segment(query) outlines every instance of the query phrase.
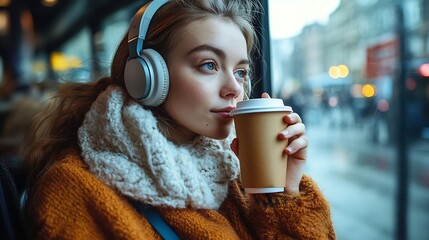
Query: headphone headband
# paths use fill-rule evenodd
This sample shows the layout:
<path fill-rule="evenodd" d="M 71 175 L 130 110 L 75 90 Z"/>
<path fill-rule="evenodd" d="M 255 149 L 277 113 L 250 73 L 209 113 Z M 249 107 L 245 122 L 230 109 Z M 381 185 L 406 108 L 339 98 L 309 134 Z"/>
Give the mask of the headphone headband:
<path fill-rule="evenodd" d="M 169 76 L 167 64 L 161 55 L 153 49 L 143 49 L 143 45 L 152 18 L 159 9 L 170 0 L 154 0 L 140 8 L 133 18 L 131 22 L 128 34 L 128 38 L 129 56 L 124 71 L 124 80 L 125 86 L 130 96 L 147 106 L 158 106 L 166 99 L 169 87 Z"/>
<path fill-rule="evenodd" d="M 151 21 L 154 15 L 162 6 L 166 4 L 170 0 L 154 0 L 146 5 L 147 7 L 140 8 L 133 18 L 129 29 L 128 36 L 128 44 L 134 48 L 130 48 L 130 58 L 135 57 L 140 55 L 140 52 L 143 48 L 143 44 Z"/>

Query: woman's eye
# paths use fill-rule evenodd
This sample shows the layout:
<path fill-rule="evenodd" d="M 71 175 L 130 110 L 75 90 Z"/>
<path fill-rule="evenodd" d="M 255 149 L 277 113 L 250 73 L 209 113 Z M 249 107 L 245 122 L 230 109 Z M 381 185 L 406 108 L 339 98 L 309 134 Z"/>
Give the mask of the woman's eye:
<path fill-rule="evenodd" d="M 209 62 L 207 62 L 200 65 L 200 69 L 201 68 L 204 70 L 213 71 L 217 70 L 217 66 L 215 62 L 211 61 Z"/>
<path fill-rule="evenodd" d="M 242 69 L 235 71 L 234 74 L 236 77 L 237 78 L 243 80 L 247 77 L 247 75 L 248 71 L 245 69 Z"/>

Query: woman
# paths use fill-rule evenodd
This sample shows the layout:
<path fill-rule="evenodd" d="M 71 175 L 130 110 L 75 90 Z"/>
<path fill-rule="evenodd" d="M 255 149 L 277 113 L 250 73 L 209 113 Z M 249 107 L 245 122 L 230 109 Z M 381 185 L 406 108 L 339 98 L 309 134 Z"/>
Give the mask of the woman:
<path fill-rule="evenodd" d="M 111 75 L 92 84 L 68 85 L 63 87 L 39 123 L 27 152 L 27 159 L 33 171 L 26 209 L 36 238 L 93 239 L 103 238 L 124 239 L 161 239 L 156 227 L 152 227 L 148 216 L 140 211 L 142 206 L 151 206 L 180 239 L 335 239 L 328 204 L 312 180 L 303 174 L 307 143 L 305 128 L 297 114 L 290 114 L 284 118 L 289 125 L 278 137 L 291 140 L 285 151 L 289 156 L 286 192 L 250 195 L 243 192 L 239 179 L 239 165 L 236 156 L 238 141 L 233 138 L 233 121 L 229 114 L 238 101 L 243 100 L 249 81 L 250 55 L 254 42 L 254 31 L 251 26 L 253 10 L 257 5 L 250 1 L 206 0 L 202 1 L 174 0 L 160 5 L 158 9 L 142 8 L 132 22 L 128 36 L 120 44 L 112 64 Z M 151 54 L 155 51 L 160 54 L 153 58 L 165 63 L 160 72 L 135 70 L 146 65 L 141 63 L 140 48 L 142 42 L 134 42 L 137 29 L 142 30 L 140 16 L 152 11 L 154 15 L 144 39 L 144 48 Z M 140 74 L 144 85 L 155 75 L 155 81 L 165 80 L 166 96 L 162 91 L 156 101 L 146 99 L 138 86 Z"/>

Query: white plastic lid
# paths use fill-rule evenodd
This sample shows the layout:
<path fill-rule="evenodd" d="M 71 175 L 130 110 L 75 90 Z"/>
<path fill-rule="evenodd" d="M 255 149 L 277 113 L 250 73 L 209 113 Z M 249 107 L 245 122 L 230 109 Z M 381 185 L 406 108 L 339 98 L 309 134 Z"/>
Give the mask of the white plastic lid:
<path fill-rule="evenodd" d="M 255 99 L 251 99 L 242 101 L 237 103 L 237 108 L 230 112 L 232 116 L 240 114 L 252 113 L 263 112 L 279 112 L 288 111 L 292 112 L 292 108 L 289 106 L 284 106 L 283 101 L 282 99 L 268 98 L 257 98 Z"/>

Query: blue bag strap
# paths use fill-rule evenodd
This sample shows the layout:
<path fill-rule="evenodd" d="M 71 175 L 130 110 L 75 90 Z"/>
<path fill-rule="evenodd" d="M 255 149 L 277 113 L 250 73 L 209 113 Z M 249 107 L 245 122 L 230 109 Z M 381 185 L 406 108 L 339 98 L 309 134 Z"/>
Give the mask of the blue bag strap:
<path fill-rule="evenodd" d="M 160 215 L 152 206 L 148 205 L 140 204 L 142 203 L 129 199 L 130 203 L 139 211 L 139 213 L 143 214 L 150 223 L 154 229 L 158 232 L 163 239 L 168 240 L 178 240 L 180 239 L 173 230 L 165 221 Z"/>

